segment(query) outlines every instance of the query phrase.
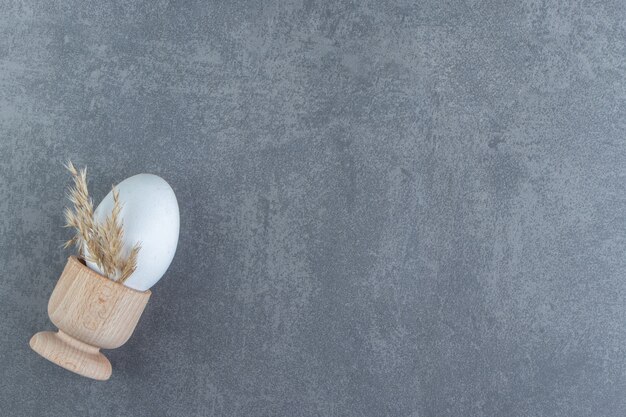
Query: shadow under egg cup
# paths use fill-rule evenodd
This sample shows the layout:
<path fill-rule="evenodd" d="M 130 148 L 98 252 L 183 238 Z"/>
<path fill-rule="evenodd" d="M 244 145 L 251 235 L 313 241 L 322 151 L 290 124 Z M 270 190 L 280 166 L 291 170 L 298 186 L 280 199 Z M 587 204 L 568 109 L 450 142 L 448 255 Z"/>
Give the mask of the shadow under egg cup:
<path fill-rule="evenodd" d="M 150 290 L 142 292 L 127 287 L 105 277 L 90 269 L 78 258 L 71 255 L 51 295 L 48 305 L 48 314 L 53 324 L 58 327 L 59 332 L 43 331 L 36 334 L 30 339 L 30 345 L 33 350 L 53 363 L 80 375 L 98 380 L 108 380 L 112 372 L 111 363 L 98 349 L 112 349 L 122 346 L 131 336 L 151 294 Z"/>

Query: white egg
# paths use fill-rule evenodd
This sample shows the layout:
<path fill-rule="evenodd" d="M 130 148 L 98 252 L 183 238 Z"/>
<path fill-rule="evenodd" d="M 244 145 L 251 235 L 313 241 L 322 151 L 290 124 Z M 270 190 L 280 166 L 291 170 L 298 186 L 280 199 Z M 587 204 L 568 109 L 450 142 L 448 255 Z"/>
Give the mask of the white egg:
<path fill-rule="evenodd" d="M 136 243 L 141 243 L 141 248 L 138 254 L 136 271 L 123 283 L 128 287 L 141 291 L 145 291 L 151 287 L 164 275 L 170 264 L 176 251 L 179 233 L 179 209 L 176 197 L 171 187 L 165 180 L 158 176 L 150 174 L 138 174 L 124 180 L 116 186 L 122 206 L 120 214 L 120 221 L 123 226 L 123 253 L 126 257 Z M 113 207 L 113 195 L 110 191 L 94 211 L 96 221 L 103 222 L 110 213 Z M 102 273 L 95 263 L 87 262 L 88 267 L 98 272 Z"/>

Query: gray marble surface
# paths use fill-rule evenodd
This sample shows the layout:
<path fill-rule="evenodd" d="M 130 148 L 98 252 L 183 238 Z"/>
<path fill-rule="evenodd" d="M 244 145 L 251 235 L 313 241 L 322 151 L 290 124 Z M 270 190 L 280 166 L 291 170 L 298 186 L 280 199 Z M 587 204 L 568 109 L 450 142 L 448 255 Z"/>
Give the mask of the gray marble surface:
<path fill-rule="evenodd" d="M 530 1 L 318 2 L 0 1 L 0 415 L 13 416 L 626 416 L 626 4 L 622 1 Z M 182 214 L 178 253 L 164 279 L 160 281 L 132 339 L 123 347 L 107 352 L 115 371 L 108 383 L 89 381 L 48 363 L 27 348 L 33 332 L 53 328 L 46 314 L 46 303 L 68 255 L 59 245 L 70 233 L 61 227 L 67 174 L 60 165 L 68 158 L 90 168 L 91 193 L 100 200 L 112 184 L 141 171 L 166 177 L 177 193 Z"/>

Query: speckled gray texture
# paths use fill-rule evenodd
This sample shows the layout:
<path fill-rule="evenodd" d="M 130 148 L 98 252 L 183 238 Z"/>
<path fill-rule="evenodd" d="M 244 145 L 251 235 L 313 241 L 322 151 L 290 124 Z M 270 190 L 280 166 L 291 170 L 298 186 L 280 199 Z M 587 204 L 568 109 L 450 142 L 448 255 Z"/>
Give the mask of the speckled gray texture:
<path fill-rule="evenodd" d="M 626 405 L 626 4 L 622 1 L 449 1 L 403 2 L 196 2 L 0 1 L 0 415 L 17 416 L 625 416 Z M 108 353 L 115 371 L 108 383 L 87 381 L 47 362 L 28 349 L 28 339 L 36 331 L 52 328 L 45 306 L 67 256 L 59 245 L 70 233 L 61 227 L 67 174 L 60 164 L 68 158 L 90 168 L 93 196 L 102 198 L 111 184 L 135 173 L 150 172 L 166 177 L 177 193 L 182 214 L 179 250 L 165 278 L 154 287 L 152 298 L 130 342 Z"/>

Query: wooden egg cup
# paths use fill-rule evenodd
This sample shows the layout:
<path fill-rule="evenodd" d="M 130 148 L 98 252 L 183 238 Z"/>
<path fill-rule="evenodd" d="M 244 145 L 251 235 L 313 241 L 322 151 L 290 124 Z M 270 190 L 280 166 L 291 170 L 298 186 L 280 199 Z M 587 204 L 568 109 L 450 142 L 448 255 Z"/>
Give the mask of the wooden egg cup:
<path fill-rule="evenodd" d="M 71 255 L 51 295 L 48 305 L 48 314 L 52 322 L 59 328 L 58 332 L 43 331 L 36 334 L 30 340 L 30 347 L 43 357 L 64 368 L 81 375 L 98 380 L 107 380 L 113 371 L 109 361 L 98 349 L 113 349 L 121 346 L 128 340 L 134 330 L 151 294 L 150 290 L 142 292 L 127 287 L 105 277 L 90 269 L 78 258 Z"/>

